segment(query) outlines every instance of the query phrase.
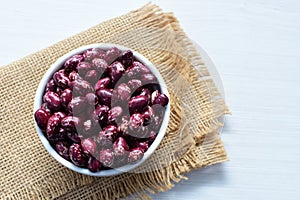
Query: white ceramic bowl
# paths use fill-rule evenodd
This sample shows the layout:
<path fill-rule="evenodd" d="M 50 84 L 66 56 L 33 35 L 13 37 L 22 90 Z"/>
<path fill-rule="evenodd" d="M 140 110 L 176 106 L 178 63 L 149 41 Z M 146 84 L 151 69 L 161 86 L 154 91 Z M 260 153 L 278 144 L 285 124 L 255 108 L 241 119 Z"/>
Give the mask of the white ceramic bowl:
<path fill-rule="evenodd" d="M 71 162 L 66 160 L 59 155 L 52 147 L 47 139 L 42 132 L 39 127 L 35 124 L 37 132 L 44 146 L 51 155 L 59 162 L 66 167 L 74 171 L 84 174 L 92 176 L 111 176 L 127 172 L 137 167 L 150 157 L 159 145 L 163 138 L 166 132 L 170 116 L 170 101 L 166 108 L 163 121 L 161 127 L 155 140 L 149 148 L 145 153 L 143 158 L 135 164 L 130 164 L 114 169 L 104 170 L 94 173 L 85 168 L 81 168 L 75 165 Z M 105 50 L 116 47 L 122 51 L 127 50 L 131 50 L 133 53 L 136 59 L 146 65 L 157 78 L 159 83 L 161 87 L 161 91 L 169 97 L 170 97 L 168 92 L 167 87 L 162 77 L 158 71 L 152 63 L 146 58 L 142 55 L 135 51 L 129 48 L 120 45 L 104 43 L 97 44 L 93 44 L 85 46 L 80 47 L 64 55 L 60 58 L 50 67 L 41 80 L 35 95 L 34 104 L 34 113 L 41 106 L 42 102 L 43 93 L 47 83 L 52 77 L 55 72 L 62 67 L 65 61 L 72 56 L 76 54 L 82 53 L 84 50 L 92 48 L 101 48 Z"/>

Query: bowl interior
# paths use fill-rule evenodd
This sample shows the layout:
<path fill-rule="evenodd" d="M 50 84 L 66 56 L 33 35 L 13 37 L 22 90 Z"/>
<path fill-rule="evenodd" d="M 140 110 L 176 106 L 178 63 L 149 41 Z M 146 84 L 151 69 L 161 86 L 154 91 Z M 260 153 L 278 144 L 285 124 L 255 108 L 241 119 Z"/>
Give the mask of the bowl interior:
<path fill-rule="evenodd" d="M 163 138 L 165 134 L 167 129 L 170 116 L 170 103 L 165 107 L 165 112 L 162 124 L 156 138 L 152 144 L 146 152 L 141 160 L 134 164 L 130 164 L 117 168 L 107 170 L 103 170 L 95 173 L 91 172 L 87 169 L 81 168 L 66 160 L 59 155 L 52 147 L 47 139 L 37 125 L 35 124 L 37 132 L 44 146 L 51 155 L 62 164 L 70 169 L 80 173 L 92 176 L 111 176 L 126 172 L 131 170 L 142 164 L 146 160 L 147 160 L 159 145 Z M 113 47 L 116 47 L 122 51 L 127 50 L 131 50 L 137 60 L 141 62 L 148 67 L 155 76 L 156 76 L 161 88 L 162 93 L 166 94 L 170 98 L 166 85 L 161 75 L 154 65 L 146 58 L 142 55 L 135 51 L 129 48 L 120 45 L 104 43 L 97 44 L 93 44 L 85 46 L 80 47 L 64 55 L 55 62 L 46 72 L 41 80 L 36 93 L 34 101 L 34 111 L 41 107 L 42 101 L 42 97 L 47 83 L 51 78 L 54 73 L 63 65 L 65 61 L 73 55 L 81 53 L 86 49 L 95 48 L 101 48 L 107 50 Z"/>

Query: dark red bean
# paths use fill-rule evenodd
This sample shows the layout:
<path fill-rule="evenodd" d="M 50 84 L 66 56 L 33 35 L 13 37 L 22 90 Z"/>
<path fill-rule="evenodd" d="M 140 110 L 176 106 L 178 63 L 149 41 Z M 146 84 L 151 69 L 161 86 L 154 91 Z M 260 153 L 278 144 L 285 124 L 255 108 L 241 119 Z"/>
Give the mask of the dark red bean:
<path fill-rule="evenodd" d="M 147 88 L 143 88 L 140 94 L 138 95 L 148 96 L 150 99 L 151 95 L 151 91 Z"/>
<path fill-rule="evenodd" d="M 115 47 L 112 48 L 108 50 L 107 50 L 106 54 L 104 58 L 107 62 L 109 64 L 111 63 L 119 57 L 120 53 L 119 49 Z"/>
<path fill-rule="evenodd" d="M 84 154 L 82 149 L 80 145 L 75 143 L 76 144 L 72 144 L 69 149 L 69 153 L 71 161 L 76 165 L 82 167 L 86 166 L 87 162 L 87 156 Z"/>
<path fill-rule="evenodd" d="M 128 81 L 128 85 L 133 93 L 135 91 L 142 86 L 142 84 L 141 80 L 135 79 L 131 79 L 133 80 Z"/>
<path fill-rule="evenodd" d="M 109 75 L 111 79 L 111 84 L 114 85 L 116 84 L 123 75 L 125 71 L 125 69 L 123 65 L 121 64 L 123 63 L 121 63 L 117 61 L 117 62 L 112 63 L 109 67 Z"/>
<path fill-rule="evenodd" d="M 66 114 L 60 111 L 53 114 L 57 116 L 61 119 L 59 120 L 61 120 L 67 116 Z"/>
<path fill-rule="evenodd" d="M 98 48 L 94 48 L 86 50 L 83 53 L 83 57 L 87 60 L 91 61 L 92 60 L 95 58 L 104 58 L 105 54 L 106 54 L 105 51 L 102 50 Z"/>
<path fill-rule="evenodd" d="M 121 120 L 121 123 L 118 127 L 118 132 L 119 132 L 123 135 L 128 135 L 128 131 L 129 121 L 130 120 L 129 116 L 123 116 Z"/>
<path fill-rule="evenodd" d="M 53 75 L 53 79 L 55 83 L 55 84 L 64 89 L 68 87 L 69 87 L 70 83 L 70 79 L 69 81 L 68 75 L 67 77 L 61 70 L 59 71 L 54 73 Z"/>
<path fill-rule="evenodd" d="M 137 129 L 141 126 L 143 125 L 144 120 L 142 114 L 138 113 L 134 113 L 130 118 L 129 124 L 129 128 L 133 130 Z"/>
<path fill-rule="evenodd" d="M 48 91 L 54 92 L 55 92 L 55 91 L 57 87 L 57 86 L 52 78 L 47 84 L 45 90 L 45 92 L 50 92 Z"/>
<path fill-rule="evenodd" d="M 156 78 L 153 74 L 149 73 L 147 74 L 142 74 L 141 81 L 142 79 L 143 84 L 156 83 L 157 83 L 157 79 Z"/>
<path fill-rule="evenodd" d="M 114 141 L 113 148 L 115 156 L 119 157 L 123 157 L 127 156 L 127 155 L 129 152 L 129 147 L 126 141 L 123 137 L 119 137 L 115 142 Z"/>
<path fill-rule="evenodd" d="M 81 145 L 84 153 L 94 156 L 95 156 L 95 155 L 97 151 L 97 146 L 95 141 L 91 138 L 85 138 L 87 139 L 83 139 L 81 142 Z"/>
<path fill-rule="evenodd" d="M 71 132 L 74 131 L 81 130 L 81 125 L 82 127 L 81 121 L 78 117 L 72 116 L 68 116 L 64 118 L 61 121 L 61 126 L 66 129 L 66 130 Z"/>
<path fill-rule="evenodd" d="M 59 141 L 55 144 L 55 148 L 59 155 L 60 155 L 64 158 L 68 160 L 70 159 L 69 152 L 69 148 L 70 146 L 67 142 L 63 141 Z"/>
<path fill-rule="evenodd" d="M 59 87 L 58 86 L 55 90 L 55 92 L 59 97 L 62 93 L 63 91 L 64 90 Z"/>
<path fill-rule="evenodd" d="M 93 112 L 93 119 L 100 122 L 102 121 L 106 123 L 107 118 L 109 109 L 109 107 L 105 105 L 100 105 L 98 106 L 97 106 Z"/>
<path fill-rule="evenodd" d="M 112 125 L 110 125 L 106 127 L 101 131 L 100 131 L 96 139 L 97 142 L 100 146 L 100 148 L 108 148 L 112 146 L 114 141 L 115 141 L 118 135 L 118 131 L 116 126 Z"/>
<path fill-rule="evenodd" d="M 99 77 L 96 70 L 91 70 L 87 72 L 84 78 L 85 78 L 86 81 L 93 85 L 97 82 L 98 79 L 99 81 Z"/>
<path fill-rule="evenodd" d="M 96 91 L 96 95 L 98 96 L 99 100 L 99 102 L 105 105 L 109 106 L 111 105 L 111 101 L 112 97 L 113 89 L 101 89 L 103 88 L 100 89 Z"/>
<path fill-rule="evenodd" d="M 85 96 L 87 93 L 94 92 L 93 88 L 90 83 L 84 80 L 78 79 L 73 82 L 72 81 L 73 89 L 73 95 L 76 96 Z"/>
<path fill-rule="evenodd" d="M 108 167 L 112 167 L 112 166 L 114 162 L 114 154 L 112 150 L 108 149 L 103 149 L 105 150 L 101 150 L 99 156 L 99 160 L 102 164 L 103 166 Z"/>
<path fill-rule="evenodd" d="M 153 105 L 156 104 L 160 105 L 164 107 L 168 104 L 169 100 L 169 98 L 164 94 L 157 94 L 159 95 L 155 95 L 153 100 L 152 103 Z"/>
<path fill-rule="evenodd" d="M 46 92 L 43 98 L 44 101 L 50 109 L 56 111 L 60 109 L 61 107 L 61 102 L 60 98 L 56 93 L 52 92 Z"/>
<path fill-rule="evenodd" d="M 151 108 L 153 107 L 147 106 L 146 110 L 144 111 L 142 115 L 143 115 L 144 122 L 144 126 L 148 125 L 150 123 L 154 116 L 154 110 Z"/>
<path fill-rule="evenodd" d="M 132 145 L 134 149 L 135 148 L 139 148 L 142 149 L 142 150 L 144 153 L 148 150 L 149 146 L 147 142 L 137 141 L 135 143 L 134 141 Z"/>
<path fill-rule="evenodd" d="M 127 50 L 123 52 L 120 57 L 119 60 L 124 66 L 127 70 L 128 67 L 132 65 L 134 59 L 132 51 L 128 50 Z"/>
<path fill-rule="evenodd" d="M 118 106 L 111 108 L 108 112 L 108 117 L 107 124 L 110 125 L 116 125 L 121 118 L 123 113 L 123 109 L 119 106 Z"/>
<path fill-rule="evenodd" d="M 151 71 L 141 63 L 137 61 L 134 61 L 132 65 L 133 66 L 131 66 L 126 70 L 127 76 L 128 78 L 132 78 L 139 77 L 143 74 L 148 73 Z"/>
<path fill-rule="evenodd" d="M 107 89 L 109 87 L 110 83 L 110 78 L 108 77 L 107 77 L 100 79 L 95 85 L 94 90 L 96 91 L 100 89 L 105 88 Z"/>
<path fill-rule="evenodd" d="M 114 98 L 117 98 L 117 101 L 120 101 L 125 102 L 129 100 L 130 99 L 131 91 L 129 87 L 128 88 L 127 84 L 123 83 L 119 85 L 116 89 L 116 95 L 112 97 Z"/>
<path fill-rule="evenodd" d="M 35 120 L 38 126 L 41 130 L 45 130 L 47 126 L 47 123 L 50 117 L 50 113 L 45 110 L 41 108 L 40 107 L 37 111 L 36 109 L 35 115 L 34 113 Z"/>
<path fill-rule="evenodd" d="M 67 109 L 70 114 L 74 114 L 76 115 L 81 113 L 85 111 L 87 106 L 86 98 L 84 97 L 76 97 L 72 99 L 68 105 Z"/>
<path fill-rule="evenodd" d="M 129 154 L 128 157 L 128 163 L 132 163 L 131 164 L 135 163 L 143 158 L 144 154 L 142 149 L 140 148 L 135 148 L 131 149 Z"/>
<path fill-rule="evenodd" d="M 137 95 L 139 96 L 132 97 L 129 101 L 128 105 L 129 107 L 129 111 L 132 113 L 136 112 L 140 112 L 144 110 L 148 104 L 148 99 L 147 97 L 142 95 Z"/>
<path fill-rule="evenodd" d="M 82 79 L 79 74 L 75 71 L 71 71 L 73 72 L 70 72 L 69 76 L 69 80 L 72 82 L 78 79 Z M 71 87 L 71 84 L 70 85 Z"/>
<path fill-rule="evenodd" d="M 76 65 L 77 67 L 78 63 L 84 60 L 84 57 L 81 55 L 75 55 L 73 56 L 67 60 L 64 64 L 65 73 L 69 74 L 71 71 L 76 70 Z"/>
<path fill-rule="evenodd" d="M 102 165 L 101 165 L 100 161 L 99 161 L 93 157 L 91 156 L 90 155 L 88 162 L 88 169 L 92 172 L 96 172 L 100 171 Z"/>
<path fill-rule="evenodd" d="M 92 67 L 90 63 L 88 62 L 82 62 L 78 63 L 78 64 L 76 68 L 78 73 L 81 77 L 84 77 L 88 71 L 92 69 Z"/>
<path fill-rule="evenodd" d="M 80 144 L 81 142 L 81 138 L 83 137 L 76 132 L 67 132 L 67 136 L 69 140 L 75 143 L 76 143 Z"/>
<path fill-rule="evenodd" d="M 58 133 L 53 136 L 55 137 L 54 140 L 63 140 L 67 139 L 68 135 L 67 137 L 67 131 L 63 128 L 61 127 L 58 132 Z"/>
<path fill-rule="evenodd" d="M 97 71 L 100 76 L 107 70 L 109 65 L 108 64 L 104 59 L 99 58 L 95 58 L 94 60 L 93 58 L 92 65 L 93 63 L 93 68 Z"/>
<path fill-rule="evenodd" d="M 98 104 L 98 97 L 93 93 L 88 93 L 87 95 L 86 93 L 86 97 L 85 95 L 87 103 L 91 105 L 95 105 Z"/>
<path fill-rule="evenodd" d="M 60 127 L 61 117 L 59 115 L 53 114 L 55 115 L 52 115 L 49 119 L 47 123 L 46 131 L 47 137 L 50 140 L 54 140 L 56 139 L 55 135 L 57 135 L 60 129 Z"/>
<path fill-rule="evenodd" d="M 64 108 L 67 108 L 68 105 L 72 99 L 72 94 L 73 96 L 72 90 L 69 88 L 66 89 L 62 92 L 60 97 L 61 99 L 61 103 Z"/>

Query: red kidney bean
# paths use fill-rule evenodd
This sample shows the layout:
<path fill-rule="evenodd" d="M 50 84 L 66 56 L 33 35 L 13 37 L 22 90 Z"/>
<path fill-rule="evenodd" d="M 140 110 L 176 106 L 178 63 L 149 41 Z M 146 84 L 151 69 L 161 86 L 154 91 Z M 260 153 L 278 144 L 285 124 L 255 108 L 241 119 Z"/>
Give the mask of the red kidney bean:
<path fill-rule="evenodd" d="M 149 73 L 151 71 L 141 63 L 137 61 L 134 61 L 132 65 L 126 70 L 127 76 L 127 77 L 132 78 L 139 77 L 143 74 L 145 73 Z"/>
<path fill-rule="evenodd" d="M 96 91 L 96 95 L 98 96 L 99 100 L 99 102 L 105 105 L 109 106 L 111 105 L 111 101 L 112 97 L 113 89 L 106 89 L 102 88 Z"/>
<path fill-rule="evenodd" d="M 126 141 L 123 137 L 119 137 L 115 142 L 114 141 L 113 148 L 115 156 L 119 157 L 123 157 L 127 156 L 127 155 L 129 152 L 129 147 Z"/>
<path fill-rule="evenodd" d="M 141 81 L 142 79 L 143 84 L 156 83 L 157 83 L 157 79 L 156 78 L 153 74 L 149 73 L 147 74 L 142 74 Z"/>
<path fill-rule="evenodd" d="M 64 90 L 59 87 L 57 87 L 55 91 L 55 92 L 59 97 L 63 91 Z"/>
<path fill-rule="evenodd" d="M 129 100 L 130 99 L 131 91 L 129 87 L 128 88 L 127 84 L 123 83 L 121 84 L 117 87 L 115 91 L 116 91 L 116 95 L 113 96 L 113 98 L 115 98 L 119 101 L 125 102 Z"/>
<path fill-rule="evenodd" d="M 61 107 L 61 102 L 60 98 L 56 93 L 52 92 L 46 92 L 43 98 L 44 102 L 48 105 L 46 106 L 52 110 L 56 111 L 60 109 Z"/>
<path fill-rule="evenodd" d="M 109 125 L 106 127 L 101 131 L 99 133 L 96 139 L 97 142 L 100 146 L 100 148 L 110 148 L 113 144 L 113 143 L 116 139 L 118 135 L 118 131 L 116 126 L 112 125 Z"/>
<path fill-rule="evenodd" d="M 119 106 L 118 106 L 111 108 L 108 112 L 108 117 L 107 124 L 110 125 L 116 125 L 120 119 L 123 113 L 123 109 Z"/>
<path fill-rule="evenodd" d="M 88 71 L 92 69 L 92 67 L 90 63 L 88 62 L 82 62 L 78 63 L 78 64 L 76 68 L 78 73 L 81 77 L 84 77 Z"/>
<path fill-rule="evenodd" d="M 102 165 L 101 165 L 100 161 L 99 161 L 93 157 L 91 156 L 90 155 L 88 162 L 88 169 L 92 172 L 96 172 L 100 171 Z"/>
<path fill-rule="evenodd" d="M 93 88 L 89 82 L 79 79 L 78 79 L 71 83 L 73 83 L 73 95 L 78 96 L 85 96 L 87 93 L 94 92 L 93 89 Z"/>
<path fill-rule="evenodd" d="M 95 121 L 91 119 L 87 119 L 83 124 L 83 135 L 86 137 L 90 137 L 94 135 L 100 131 L 101 129 L 101 128 L 98 123 L 98 120 L 96 123 Z"/>
<path fill-rule="evenodd" d="M 105 56 L 104 57 L 104 58 L 107 62 L 109 64 L 113 62 L 113 61 L 117 59 L 120 54 L 120 52 L 118 48 L 114 47 L 108 50 L 107 51 Z"/>
<path fill-rule="evenodd" d="M 63 140 L 67 139 L 67 131 L 63 128 L 61 127 L 58 132 L 59 133 L 55 134 L 53 140 Z"/>
<path fill-rule="evenodd" d="M 105 51 L 102 50 L 98 48 L 91 48 L 93 49 L 89 49 L 83 52 L 83 56 L 86 60 L 90 61 L 94 59 L 95 58 L 104 58 L 105 53 L 106 55 Z"/>
<path fill-rule="evenodd" d="M 93 59 L 92 63 L 94 68 L 98 73 L 101 76 L 108 68 L 108 64 L 104 59 L 98 58 L 94 58 L 96 59 Z"/>
<path fill-rule="evenodd" d="M 60 111 L 53 114 L 57 116 L 61 119 L 59 120 L 61 120 L 67 116 L 66 114 Z"/>
<path fill-rule="evenodd" d="M 78 79 L 82 79 L 79 74 L 75 71 L 73 71 L 69 73 L 69 79 L 72 83 L 73 82 Z M 70 86 L 72 85 L 71 83 Z"/>
<path fill-rule="evenodd" d="M 47 123 L 46 130 L 47 138 L 50 140 L 54 140 L 56 139 L 55 135 L 57 135 L 60 129 L 60 127 L 61 117 L 59 115 L 55 114 L 53 114 L 49 119 Z"/>
<path fill-rule="evenodd" d="M 54 92 L 55 92 L 55 91 L 57 87 L 57 86 L 52 78 L 46 85 L 45 92 L 50 92 L 48 91 Z"/>
<path fill-rule="evenodd" d="M 151 92 L 148 88 L 144 88 L 140 91 L 142 92 L 138 95 L 141 95 L 146 96 L 150 98 L 151 96 Z"/>
<path fill-rule="evenodd" d="M 132 51 L 128 50 L 127 50 L 123 52 L 119 58 L 119 61 L 123 64 L 126 69 L 130 66 L 132 65 L 134 59 Z"/>
<path fill-rule="evenodd" d="M 130 113 L 139 112 L 143 111 L 148 104 L 148 99 L 147 97 L 142 95 L 138 95 L 138 96 L 133 97 L 129 100 L 128 104 Z"/>
<path fill-rule="evenodd" d="M 97 105 L 98 103 L 98 97 L 93 93 L 88 93 L 87 95 L 86 93 L 86 97 L 85 95 L 87 103 L 91 105 Z"/>
<path fill-rule="evenodd" d="M 74 131 L 81 130 L 81 125 L 82 127 L 81 121 L 78 117 L 72 116 L 67 116 L 61 120 L 61 126 L 65 128 L 68 131 L 72 131 L 70 132 Z"/>
<path fill-rule="evenodd" d="M 148 123 L 149 125 L 154 116 L 154 110 L 151 108 L 153 107 L 147 106 L 146 110 L 144 111 L 142 115 L 143 115 L 144 122 L 144 126 L 148 125 Z"/>
<path fill-rule="evenodd" d="M 159 92 L 159 94 L 154 96 L 152 103 L 153 105 L 156 104 L 160 105 L 164 107 L 168 104 L 169 100 L 169 98 L 164 94 L 160 94 Z"/>
<path fill-rule="evenodd" d="M 86 98 L 84 97 L 76 97 L 72 99 L 68 105 L 67 109 L 69 113 L 74 115 L 74 114 L 76 115 L 81 113 L 86 110 L 87 105 Z"/>
<path fill-rule="evenodd" d="M 47 126 L 47 123 L 50 117 L 50 113 L 45 110 L 41 108 L 40 107 L 37 111 L 36 109 L 35 115 L 34 113 L 35 120 L 38 126 L 41 130 L 45 130 Z"/>
<path fill-rule="evenodd" d="M 69 160 L 70 158 L 69 153 L 69 149 L 70 145 L 67 142 L 63 141 L 57 141 L 56 145 L 55 143 L 55 148 L 59 155 L 60 155 L 65 159 Z"/>
<path fill-rule="evenodd" d="M 149 146 L 150 145 L 146 142 L 141 141 L 137 141 L 132 143 L 133 148 L 138 148 L 142 149 L 142 150 L 144 153 L 148 150 Z"/>
<path fill-rule="evenodd" d="M 103 149 L 105 150 L 101 150 L 99 156 L 99 160 L 102 164 L 103 166 L 108 167 L 112 167 L 112 166 L 114 162 L 114 154 L 112 150 L 108 149 Z"/>
<path fill-rule="evenodd" d="M 128 85 L 133 93 L 135 91 L 142 86 L 142 84 L 141 80 L 135 79 L 131 79 L 133 80 L 128 81 Z"/>
<path fill-rule="evenodd" d="M 64 64 L 65 73 L 69 74 L 71 71 L 76 70 L 76 65 L 77 67 L 78 63 L 84 60 L 84 57 L 81 55 L 75 55 L 73 56 L 67 60 Z"/>
<path fill-rule="evenodd" d="M 100 79 L 95 85 L 94 90 L 96 91 L 100 89 L 105 88 L 107 89 L 109 87 L 110 83 L 110 78 L 108 77 L 107 77 Z"/>
<path fill-rule="evenodd" d="M 95 156 L 95 155 L 97 152 L 97 146 L 95 141 L 91 138 L 85 138 L 87 139 L 83 139 L 81 142 L 81 145 L 84 153 L 94 156 Z"/>
<path fill-rule="evenodd" d="M 102 121 L 106 123 L 107 118 L 109 109 L 109 107 L 105 105 L 98 105 L 93 112 L 93 119 L 100 122 Z"/>
<path fill-rule="evenodd" d="M 141 126 L 142 126 L 144 121 L 143 116 L 139 113 L 134 113 L 130 118 L 129 124 L 129 128 L 133 130 L 137 129 Z"/>
<path fill-rule="evenodd" d="M 61 99 L 61 105 L 65 108 L 67 108 L 68 105 L 72 99 L 72 90 L 69 88 L 66 89 L 62 92 L 60 97 Z"/>
<path fill-rule="evenodd" d="M 128 135 L 128 131 L 129 121 L 130 120 L 129 116 L 123 116 L 121 120 L 121 123 L 118 127 L 118 132 L 119 132 L 123 135 Z"/>
<path fill-rule="evenodd" d="M 69 87 L 70 83 L 70 81 L 68 77 L 68 76 L 65 75 L 63 71 L 62 73 L 61 69 L 60 71 L 54 73 L 53 78 L 53 79 L 56 84 L 57 85 L 62 88 L 64 89 L 68 87 Z"/>
<path fill-rule="evenodd" d="M 129 154 L 128 157 L 128 163 L 132 163 L 131 164 L 135 163 L 143 158 L 144 154 L 142 149 L 140 148 L 135 148 L 131 149 Z"/>
<path fill-rule="evenodd" d="M 69 155 L 72 162 L 76 165 L 82 167 L 86 166 L 87 162 L 87 156 L 84 154 L 82 149 L 80 145 L 75 143 L 76 144 L 72 144 L 69 149 Z"/>
<path fill-rule="evenodd" d="M 125 70 L 124 66 L 119 62 L 117 61 L 113 63 L 109 66 L 109 75 L 111 79 L 111 84 L 114 86 L 119 80 L 122 76 L 124 74 Z"/>
<path fill-rule="evenodd" d="M 84 79 L 90 83 L 90 84 L 94 85 L 97 81 L 99 78 L 99 77 L 96 70 L 91 70 L 87 72 L 84 78 L 86 78 Z"/>

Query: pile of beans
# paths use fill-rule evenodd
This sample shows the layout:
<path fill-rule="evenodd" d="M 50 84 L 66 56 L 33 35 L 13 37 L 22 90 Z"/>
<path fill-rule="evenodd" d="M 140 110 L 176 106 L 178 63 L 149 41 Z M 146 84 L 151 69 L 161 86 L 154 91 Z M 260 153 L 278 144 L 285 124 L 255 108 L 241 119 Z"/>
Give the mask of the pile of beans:
<path fill-rule="evenodd" d="M 39 109 L 35 111 L 34 117 L 38 126 L 43 132 L 55 150 L 65 159 L 80 167 L 87 168 L 94 172 L 135 163 L 143 158 L 144 154 L 156 138 L 162 122 L 166 105 L 170 102 L 166 95 L 161 93 L 161 89 L 157 79 L 147 66 L 137 60 L 130 50 L 121 52 L 117 47 L 105 50 L 97 48 L 89 49 L 80 54 L 70 57 L 58 71 L 53 74 L 52 78 L 47 83 L 43 97 L 43 103 Z"/>

